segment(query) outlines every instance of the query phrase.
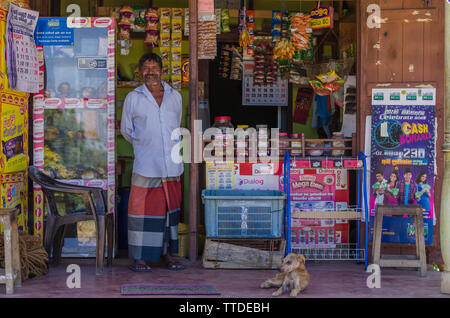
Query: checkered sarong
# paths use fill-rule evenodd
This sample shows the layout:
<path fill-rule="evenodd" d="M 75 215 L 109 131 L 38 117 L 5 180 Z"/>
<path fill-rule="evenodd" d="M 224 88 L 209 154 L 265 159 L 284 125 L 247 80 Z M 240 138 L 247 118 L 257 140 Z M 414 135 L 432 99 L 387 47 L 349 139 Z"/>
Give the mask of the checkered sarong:
<path fill-rule="evenodd" d="M 178 253 L 178 225 L 180 217 L 181 195 L 181 185 L 179 177 L 169 178 L 147 178 L 133 173 L 131 183 L 131 189 L 128 210 L 128 251 L 130 259 L 158 262 L 161 256 L 167 254 L 167 250 L 172 254 Z"/>

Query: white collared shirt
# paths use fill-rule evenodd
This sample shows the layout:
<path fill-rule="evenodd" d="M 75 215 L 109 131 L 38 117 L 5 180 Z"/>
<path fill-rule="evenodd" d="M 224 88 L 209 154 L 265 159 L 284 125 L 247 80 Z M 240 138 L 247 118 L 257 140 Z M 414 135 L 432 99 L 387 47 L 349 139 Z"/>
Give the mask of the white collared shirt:
<path fill-rule="evenodd" d="M 182 112 L 182 99 L 180 93 L 175 90 L 165 82 L 161 82 L 164 88 L 164 93 L 161 106 L 159 106 L 151 93 L 145 85 L 140 86 L 127 95 L 124 102 L 121 123 L 121 132 L 124 138 L 133 145 L 134 157 L 133 173 L 146 177 L 176 177 L 182 175 L 184 168 L 182 163 L 174 163 L 171 157 L 172 149 L 180 140 L 171 140 L 171 135 L 173 130 L 180 127 Z"/>

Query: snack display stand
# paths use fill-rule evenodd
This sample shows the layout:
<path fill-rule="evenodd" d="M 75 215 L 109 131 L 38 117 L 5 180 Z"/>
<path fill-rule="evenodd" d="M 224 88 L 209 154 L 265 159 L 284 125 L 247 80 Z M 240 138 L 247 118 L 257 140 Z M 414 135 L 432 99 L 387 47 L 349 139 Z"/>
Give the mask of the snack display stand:
<path fill-rule="evenodd" d="M 348 166 L 343 165 L 345 169 L 352 169 L 357 170 L 358 174 L 357 189 L 357 205 L 354 207 L 349 207 L 344 211 L 322 210 L 292 213 L 290 204 L 286 204 L 285 209 L 285 228 L 284 232 L 286 241 L 286 254 L 290 253 L 291 251 L 305 255 L 306 259 L 313 260 L 354 260 L 359 261 L 364 260 L 366 269 L 368 265 L 368 247 L 369 233 L 368 224 L 369 220 L 366 185 L 366 157 L 364 153 L 360 153 L 357 159 L 353 158 L 320 158 L 327 163 L 333 162 L 328 169 L 336 169 L 334 162 L 353 161 L 357 161 L 357 164 Z M 356 243 L 338 244 L 332 248 L 291 248 L 291 218 L 305 220 L 357 220 L 357 227 Z M 292 159 L 288 151 L 285 156 L 284 167 L 284 187 L 287 194 L 287 201 L 290 202 L 291 196 L 291 187 L 290 168 L 297 159 Z M 361 245 L 360 234 L 360 222 L 365 223 L 363 246 Z M 303 157 L 301 160 L 305 160 L 302 166 L 306 166 L 312 159 Z M 363 190 L 363 196 L 360 195 Z"/>

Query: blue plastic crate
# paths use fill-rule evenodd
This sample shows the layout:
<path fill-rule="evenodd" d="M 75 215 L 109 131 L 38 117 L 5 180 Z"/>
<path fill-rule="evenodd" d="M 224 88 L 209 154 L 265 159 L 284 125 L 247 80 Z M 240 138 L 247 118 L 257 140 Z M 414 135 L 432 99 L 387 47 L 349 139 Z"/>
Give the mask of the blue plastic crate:
<path fill-rule="evenodd" d="M 278 238 L 282 236 L 283 213 L 284 203 L 286 197 L 285 193 L 281 191 L 263 190 L 203 190 L 202 195 L 202 200 L 205 206 L 205 222 L 206 236 L 212 238 Z"/>

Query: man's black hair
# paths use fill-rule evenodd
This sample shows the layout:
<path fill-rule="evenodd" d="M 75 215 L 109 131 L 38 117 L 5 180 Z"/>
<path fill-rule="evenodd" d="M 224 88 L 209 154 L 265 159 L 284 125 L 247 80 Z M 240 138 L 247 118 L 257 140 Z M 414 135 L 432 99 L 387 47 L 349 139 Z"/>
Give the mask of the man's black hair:
<path fill-rule="evenodd" d="M 402 173 L 404 174 L 408 173 L 412 173 L 412 172 L 410 168 L 405 168 L 404 172 Z"/>
<path fill-rule="evenodd" d="M 162 68 L 162 59 L 157 54 L 153 53 L 146 53 L 140 58 L 139 63 L 139 70 L 141 70 L 143 66 L 144 63 L 148 61 L 153 61 L 157 63 L 161 70 Z"/>

